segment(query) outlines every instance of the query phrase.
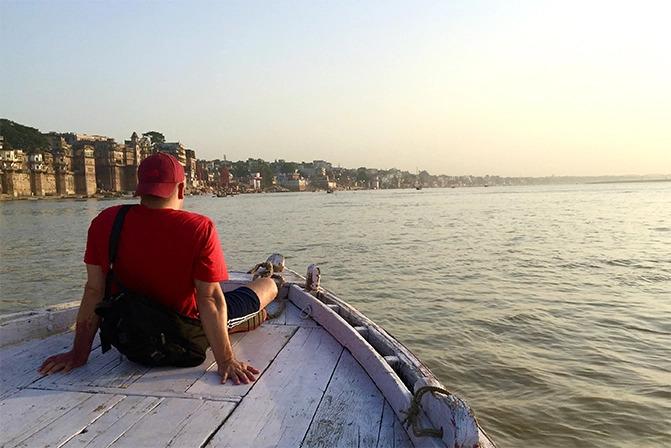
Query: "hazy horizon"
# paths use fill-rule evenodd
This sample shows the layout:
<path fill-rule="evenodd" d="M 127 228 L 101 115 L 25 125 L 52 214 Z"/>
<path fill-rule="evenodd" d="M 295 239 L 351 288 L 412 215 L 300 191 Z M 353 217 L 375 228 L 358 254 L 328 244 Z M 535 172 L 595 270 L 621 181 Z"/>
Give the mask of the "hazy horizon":
<path fill-rule="evenodd" d="M 133 132 L 155 130 L 164 133 L 168 141 L 181 141 L 204 159 L 224 158 L 305 161 L 324 159 L 349 168 L 361 166 L 452 175 L 548 176 L 663 175 L 671 173 L 671 57 L 671 29 L 665 25 L 671 6 L 664 1 L 614 2 L 596 1 L 540 2 L 525 0 L 512 5 L 491 1 L 453 2 L 187 2 L 99 2 L 65 1 L 0 2 L 0 46 L 4 58 L 0 70 L 0 116 L 46 131 L 103 134 L 123 142 Z"/>

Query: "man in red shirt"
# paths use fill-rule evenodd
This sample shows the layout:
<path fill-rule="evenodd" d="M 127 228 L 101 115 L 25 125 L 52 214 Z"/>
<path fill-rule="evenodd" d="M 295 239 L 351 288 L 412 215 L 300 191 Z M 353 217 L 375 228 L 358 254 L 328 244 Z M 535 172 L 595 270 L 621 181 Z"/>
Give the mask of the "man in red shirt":
<path fill-rule="evenodd" d="M 235 359 L 228 333 L 228 328 L 248 318 L 261 310 L 276 297 L 278 290 L 274 280 L 267 278 L 261 278 L 224 295 L 219 283 L 228 279 L 226 264 L 215 226 L 208 217 L 182 210 L 184 195 L 184 170 L 180 163 L 169 154 L 157 153 L 144 160 L 138 170 L 138 184 L 136 195 L 141 196 L 140 205 L 131 208 L 126 216 L 119 242 L 113 275 L 129 290 L 144 295 L 185 316 L 200 319 L 217 363 L 222 384 L 230 378 L 235 384 L 252 382 L 259 370 Z M 87 280 L 78 314 L 73 350 L 46 358 L 39 371 L 44 374 L 70 370 L 86 363 L 100 322 L 94 308 L 103 300 L 107 272 L 109 268 L 108 251 L 110 233 L 120 205 L 102 211 L 92 222 L 89 229 L 85 257 Z"/>

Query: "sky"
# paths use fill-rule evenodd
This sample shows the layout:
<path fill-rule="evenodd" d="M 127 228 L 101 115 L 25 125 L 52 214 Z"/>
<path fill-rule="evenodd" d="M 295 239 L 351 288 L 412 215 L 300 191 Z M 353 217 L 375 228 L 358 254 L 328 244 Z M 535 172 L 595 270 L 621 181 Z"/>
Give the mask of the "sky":
<path fill-rule="evenodd" d="M 517 176 L 671 174 L 671 2 L 659 0 L 399 1 L 395 0 L 337 1 L 18 1 L 0 0 L 0 116 L 46 131 L 97 133 L 123 141 L 133 132 L 159 131 L 195 150 L 198 158 L 314 160 L 323 159 L 341 166 L 429 170 L 431 174 Z"/>

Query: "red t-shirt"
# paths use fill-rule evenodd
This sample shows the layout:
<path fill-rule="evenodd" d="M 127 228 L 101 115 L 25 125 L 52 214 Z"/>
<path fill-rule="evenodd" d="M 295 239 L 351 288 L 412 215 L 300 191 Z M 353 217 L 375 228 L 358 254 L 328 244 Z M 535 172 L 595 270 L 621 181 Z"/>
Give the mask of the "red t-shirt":
<path fill-rule="evenodd" d="M 209 282 L 226 281 L 228 277 L 226 264 L 215 226 L 210 219 L 202 215 L 185 211 L 169 209 L 153 209 L 140 205 L 131 208 L 126 216 L 119 241 L 114 274 L 127 289 L 145 295 L 186 316 L 198 318 L 195 292 L 194 279 Z M 101 266 L 105 275 L 109 269 L 108 256 L 109 236 L 120 205 L 103 210 L 93 221 L 89 228 L 84 260 L 86 264 Z"/>

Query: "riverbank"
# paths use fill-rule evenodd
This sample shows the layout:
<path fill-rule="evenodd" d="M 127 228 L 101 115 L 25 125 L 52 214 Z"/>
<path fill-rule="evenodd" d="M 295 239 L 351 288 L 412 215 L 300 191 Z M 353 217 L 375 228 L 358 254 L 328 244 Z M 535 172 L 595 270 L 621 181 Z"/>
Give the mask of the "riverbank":
<path fill-rule="evenodd" d="M 53 195 L 43 196 L 20 196 L 0 195 L 0 202 L 7 201 L 39 201 L 64 200 L 62 201 L 71 200 L 80 201 L 92 199 L 103 200 L 131 199 L 135 196 L 131 194 L 105 195 L 100 194 L 91 196 L 73 195 L 61 195 L 57 196 Z"/>
<path fill-rule="evenodd" d="M 547 186 L 588 185 L 646 184 L 655 183 L 671 183 L 671 177 L 649 179 L 621 179 L 590 181 L 584 181 L 567 183 L 563 182 L 539 184 L 518 185 L 496 184 L 455 185 L 443 186 L 422 186 L 422 189 L 431 189 L 435 190 L 446 189 L 472 189 L 492 187 L 502 187 L 511 188 Z M 204 191 L 188 193 L 187 196 L 198 197 L 225 197 L 241 195 L 247 195 L 281 193 L 327 193 L 353 191 L 371 191 L 375 190 L 394 191 L 418 190 L 415 186 L 410 187 L 377 189 L 358 187 L 337 188 L 330 191 L 318 188 L 311 188 L 301 191 L 293 191 L 282 188 L 272 187 L 262 190 L 238 190 L 224 193 L 215 191 Z M 133 199 L 135 194 L 125 192 L 121 193 L 99 193 L 91 196 L 75 195 L 16 196 L 12 196 L 5 194 L 0 194 L 0 202 L 7 201 L 30 201 L 53 200 L 71 200 L 80 201 L 92 199 L 105 200 Z"/>

